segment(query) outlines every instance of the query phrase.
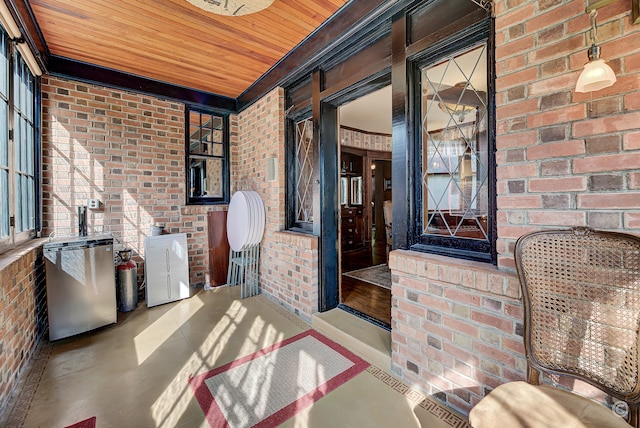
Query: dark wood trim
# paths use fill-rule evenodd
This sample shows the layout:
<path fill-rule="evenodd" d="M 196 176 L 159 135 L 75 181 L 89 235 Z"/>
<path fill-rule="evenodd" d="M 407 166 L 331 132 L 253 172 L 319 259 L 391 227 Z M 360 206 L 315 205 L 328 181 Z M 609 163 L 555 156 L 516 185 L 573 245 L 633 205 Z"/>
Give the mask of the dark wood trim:
<path fill-rule="evenodd" d="M 496 141 L 496 86 L 495 82 L 496 70 L 495 52 L 496 48 L 495 18 L 492 15 L 489 19 L 489 35 L 487 43 L 487 66 L 488 84 L 487 88 L 488 98 L 487 115 L 488 113 L 488 140 L 491 149 L 488 154 L 488 164 L 494 166 L 488 170 L 488 182 L 492 184 L 489 188 L 488 202 L 489 240 L 492 246 L 491 253 L 491 263 L 497 265 L 498 261 L 497 244 L 498 233 L 497 228 L 497 187 L 495 183 L 497 183 Z"/>
<path fill-rule="evenodd" d="M 392 39 L 392 129 L 393 133 L 392 152 L 392 178 L 393 200 L 400 201 L 407 201 L 407 203 L 393 203 L 392 208 L 392 249 L 408 248 L 408 233 L 411 228 L 410 225 L 415 224 L 412 194 L 414 165 L 408 132 L 407 113 L 409 107 L 407 103 L 408 96 L 407 87 L 409 83 L 405 52 L 407 41 L 407 21 L 406 16 L 404 12 L 396 15 L 393 20 L 391 33 Z"/>
<path fill-rule="evenodd" d="M 137 92 L 175 101 L 215 108 L 229 113 L 236 112 L 236 101 L 232 98 L 222 96 L 193 89 L 178 86 L 90 64 L 72 60 L 67 58 L 51 55 L 49 62 L 49 70 L 51 75 L 67 78 L 93 84 Z"/>
<path fill-rule="evenodd" d="M 297 112 L 293 115 L 289 115 L 285 118 L 286 122 L 285 139 L 285 177 L 292 177 L 287 179 L 287 191 L 285 197 L 285 205 L 286 229 L 302 233 L 313 233 L 313 223 L 302 223 L 297 221 L 296 205 L 297 191 L 296 184 L 292 178 L 295 177 L 297 160 L 296 155 L 297 148 L 296 144 L 297 134 L 297 123 L 311 118 L 313 125 L 312 113 L 310 109 Z M 312 151 L 314 170 L 317 163 L 315 162 L 317 147 L 317 141 L 314 136 Z M 317 177 L 312 177 L 313 181 Z M 314 210 L 314 219 L 316 215 Z"/>
<path fill-rule="evenodd" d="M 411 177 L 417 184 L 421 178 L 422 162 L 420 155 L 421 127 L 421 112 L 420 69 L 448 55 L 468 49 L 480 43 L 487 43 L 488 107 L 488 136 L 489 142 L 488 165 L 495 165 L 495 88 L 492 76 L 495 76 L 495 70 L 491 64 L 494 59 L 491 32 L 492 18 L 485 18 L 458 33 L 437 41 L 432 41 L 424 51 L 418 52 L 410 46 L 406 50 L 412 54 L 408 57 L 409 99 L 412 124 L 410 130 L 414 144 L 410 149 L 410 159 Z M 487 241 L 458 239 L 454 237 L 422 234 L 421 227 L 424 220 L 422 210 L 422 190 L 420 185 L 416 184 L 411 193 L 412 202 L 410 215 L 414 217 L 409 224 L 409 249 L 464 259 L 493 263 L 497 262 L 495 221 L 496 211 L 496 192 L 495 185 L 489 185 L 488 220 Z M 489 183 L 495 183 L 495 168 L 489 168 L 487 179 Z M 396 221 L 394 205 L 394 227 Z M 424 45 L 421 40 L 417 43 Z"/>
<path fill-rule="evenodd" d="M 46 73 L 48 69 L 47 65 L 50 52 L 40 28 L 36 20 L 28 0 L 4 0 L 4 1 L 19 29 L 22 36 L 32 52 L 43 72 Z"/>
<path fill-rule="evenodd" d="M 340 150 L 344 152 L 353 154 L 358 155 L 364 157 L 368 157 L 375 160 L 391 160 L 392 156 L 390 152 L 380 151 L 376 150 L 360 149 L 360 148 L 343 145 L 341 145 Z"/>
<path fill-rule="evenodd" d="M 321 178 L 320 186 L 321 198 L 321 224 L 322 222 L 320 253 L 321 279 L 322 277 L 321 287 L 324 297 L 320 311 L 326 311 L 336 307 L 339 302 L 339 276 L 337 247 L 338 237 L 338 214 L 340 206 L 338 199 L 338 134 L 338 108 L 328 103 L 321 103 L 321 122 L 319 147 L 320 155 L 320 163 L 319 167 Z"/>
<path fill-rule="evenodd" d="M 390 137 L 392 136 L 392 134 L 382 133 L 367 131 L 356 128 L 341 125 L 340 128 L 343 129 L 358 132 L 369 135 L 379 136 Z"/>
<path fill-rule="evenodd" d="M 414 0 L 403 0 L 395 2 L 390 2 L 386 0 L 352 0 L 328 21 L 317 29 L 277 63 L 237 98 L 239 111 L 243 110 L 276 86 L 288 86 L 292 80 L 320 66 L 333 49 L 340 45 L 340 50 L 344 50 L 345 44 L 359 32 L 365 30 L 374 23 L 385 19 Z"/>
<path fill-rule="evenodd" d="M 204 108 L 199 105 L 191 105 L 187 104 L 184 111 L 185 117 L 184 141 L 185 147 L 185 205 L 225 205 L 229 204 L 231 198 L 230 193 L 230 170 L 231 156 L 230 149 L 231 145 L 230 140 L 230 120 L 227 112 Z M 199 197 L 189 197 L 190 179 L 190 135 L 189 131 L 190 123 L 190 111 L 195 111 L 202 113 L 214 114 L 221 117 L 223 122 L 223 144 L 224 152 L 222 178 L 223 180 L 223 196 L 215 198 Z M 221 159 L 218 157 L 210 157 L 212 158 Z"/>
<path fill-rule="evenodd" d="M 320 237 L 319 244 L 319 294 L 318 311 L 323 312 L 334 308 L 339 304 L 338 292 L 339 276 L 337 246 L 338 234 L 338 216 L 339 202 L 337 198 L 338 156 L 338 110 L 336 106 L 322 102 L 320 97 L 322 76 L 320 70 L 315 70 L 312 79 L 312 107 L 314 127 L 314 139 L 317 135 L 317 142 L 314 160 L 317 167 L 314 170 L 314 218 L 320 221 L 314 221 L 314 234 Z"/>
<path fill-rule="evenodd" d="M 34 153 L 37 154 L 42 154 L 42 101 L 41 78 L 34 78 L 34 135 L 35 142 Z M 42 189 L 42 155 L 36 155 L 35 158 L 35 216 L 35 229 L 38 234 L 42 232 L 43 201 L 42 194 L 43 190 Z"/>
<path fill-rule="evenodd" d="M 321 87 L 321 70 L 314 70 L 312 77 L 312 104 L 313 136 L 315 143 L 313 153 L 313 201 L 313 216 L 314 220 L 313 231 L 314 235 L 321 236 L 322 225 L 321 196 L 321 175 L 319 166 L 320 162 L 320 127 L 321 105 L 320 95 Z M 322 277 L 320 281 L 322 284 Z M 320 242 L 320 246 L 323 244 Z"/>

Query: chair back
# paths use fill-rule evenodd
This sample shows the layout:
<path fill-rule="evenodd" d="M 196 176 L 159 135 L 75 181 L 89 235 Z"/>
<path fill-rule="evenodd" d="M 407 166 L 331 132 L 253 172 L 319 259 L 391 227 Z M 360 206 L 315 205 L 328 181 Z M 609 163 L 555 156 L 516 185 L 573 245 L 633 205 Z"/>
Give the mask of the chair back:
<path fill-rule="evenodd" d="M 640 285 L 640 238 L 627 234 L 598 231 L 587 228 L 576 228 L 569 230 L 555 230 L 535 232 L 522 236 L 516 243 L 515 256 L 516 266 L 522 289 L 525 313 L 525 349 L 529 371 L 528 382 L 538 385 L 540 373 L 554 373 L 582 380 L 597 387 L 609 395 L 629 403 L 637 418 L 637 404 L 640 400 L 639 361 Z"/>

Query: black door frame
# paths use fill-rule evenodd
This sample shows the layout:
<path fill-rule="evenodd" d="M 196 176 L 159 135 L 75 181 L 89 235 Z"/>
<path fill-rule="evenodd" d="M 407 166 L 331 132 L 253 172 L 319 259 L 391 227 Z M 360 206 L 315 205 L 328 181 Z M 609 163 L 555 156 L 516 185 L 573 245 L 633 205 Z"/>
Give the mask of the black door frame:
<path fill-rule="evenodd" d="M 338 110 L 339 106 L 382 88 L 391 85 L 391 69 L 386 69 L 364 80 L 335 93 L 323 93 L 319 91 L 313 90 L 313 109 L 314 127 L 318 133 L 319 138 L 317 158 L 318 174 L 314 179 L 319 188 L 317 206 L 319 210 L 320 221 L 315 235 L 320 236 L 319 247 L 319 311 L 324 312 L 337 307 L 339 303 L 339 286 L 338 245 L 338 222 L 340 205 L 338 199 L 339 174 L 338 155 L 340 149 L 339 136 L 339 125 Z M 316 71 L 312 82 L 313 86 L 320 84 L 320 72 Z"/>

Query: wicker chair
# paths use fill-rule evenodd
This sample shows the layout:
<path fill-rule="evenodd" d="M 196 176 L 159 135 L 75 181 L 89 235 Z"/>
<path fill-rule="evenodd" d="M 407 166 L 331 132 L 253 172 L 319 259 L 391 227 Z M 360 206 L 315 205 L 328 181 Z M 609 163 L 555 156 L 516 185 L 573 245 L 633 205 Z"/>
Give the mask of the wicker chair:
<path fill-rule="evenodd" d="M 527 382 L 510 382 L 497 387 L 471 410 L 469 420 L 473 428 L 500 427 L 555 427 L 630 427 L 615 411 L 622 413 L 629 409 L 627 420 L 633 427 L 638 427 L 638 404 L 640 400 L 639 364 L 640 282 L 640 238 L 622 233 L 596 231 L 586 228 L 575 228 L 571 230 L 534 232 L 523 236 L 517 241 L 515 259 L 523 295 L 525 314 L 525 328 L 524 343 L 528 367 Z M 563 389 L 539 384 L 541 373 L 578 379 L 597 387 L 612 398 L 613 409 Z"/>

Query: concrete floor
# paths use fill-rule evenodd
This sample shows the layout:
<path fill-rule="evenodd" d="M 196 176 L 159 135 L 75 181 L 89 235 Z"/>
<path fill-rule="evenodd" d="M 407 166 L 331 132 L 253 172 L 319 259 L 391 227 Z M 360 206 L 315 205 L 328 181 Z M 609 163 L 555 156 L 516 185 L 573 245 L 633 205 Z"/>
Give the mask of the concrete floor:
<path fill-rule="evenodd" d="M 202 373 L 259 350 L 311 328 L 308 324 L 262 296 L 239 300 L 239 287 L 223 287 L 208 291 L 201 291 L 192 298 L 148 309 L 143 302 L 135 311 L 119 315 L 118 323 L 86 334 L 44 345 L 43 355 L 25 378 L 27 385 L 20 386 L 0 421 L 1 426 L 64 427 L 95 416 L 97 427 L 207 427 L 207 422 L 188 384 L 189 377 Z M 363 352 L 361 347 L 352 344 L 348 334 L 333 338 L 372 363 L 386 366 L 372 366 L 285 422 L 282 426 L 293 427 L 464 427 L 466 419 L 398 381 L 389 374 L 388 360 L 383 355 L 389 352 L 385 337 L 374 331 L 373 336 L 381 349 L 373 353 Z M 344 314 L 338 313 L 339 322 L 344 323 Z M 331 328 L 322 328 L 324 334 L 330 334 Z M 331 324 L 331 320 L 324 316 L 323 322 Z"/>

